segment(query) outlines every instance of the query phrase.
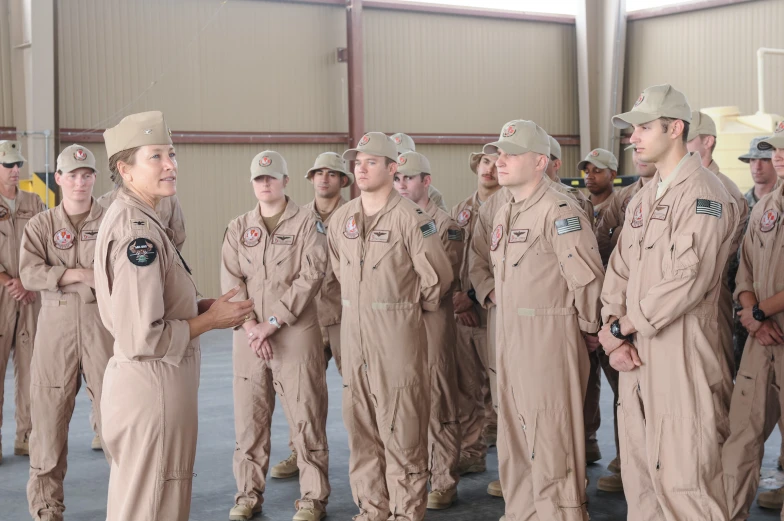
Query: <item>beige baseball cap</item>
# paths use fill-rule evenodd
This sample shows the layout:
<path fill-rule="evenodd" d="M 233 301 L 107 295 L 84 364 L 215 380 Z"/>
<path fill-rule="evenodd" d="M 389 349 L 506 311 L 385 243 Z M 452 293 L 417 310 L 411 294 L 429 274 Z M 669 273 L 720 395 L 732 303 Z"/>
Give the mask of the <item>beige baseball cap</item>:
<path fill-rule="evenodd" d="M 618 168 L 618 161 L 612 152 L 601 148 L 597 148 L 592 151 L 586 156 L 584 160 L 578 163 L 578 170 L 585 170 L 588 164 L 592 164 L 601 169 L 609 169 L 617 172 Z"/>
<path fill-rule="evenodd" d="M 778 124 L 778 125 L 773 136 L 767 137 L 763 139 L 756 145 L 759 150 L 769 150 L 773 148 L 780 149 L 784 149 L 784 120 Z"/>
<path fill-rule="evenodd" d="M 380 132 L 368 132 L 359 141 L 356 148 L 346 150 L 343 154 L 343 159 L 347 161 L 354 161 L 358 153 L 364 153 L 375 156 L 388 158 L 397 162 L 398 156 L 397 149 L 394 140 Z"/>
<path fill-rule="evenodd" d="M 709 116 L 698 111 L 693 111 L 691 114 L 691 120 L 689 132 L 687 137 L 687 141 L 691 141 L 701 135 L 717 136 L 716 126 L 714 120 Z"/>
<path fill-rule="evenodd" d="M 253 159 L 250 166 L 251 176 L 251 181 L 258 177 L 266 175 L 281 180 L 283 177 L 288 176 L 287 164 L 282 155 L 274 151 L 266 150 L 256 155 Z"/>
<path fill-rule="evenodd" d="M 165 122 L 163 113 L 159 111 L 150 111 L 127 116 L 121 120 L 119 124 L 106 130 L 103 134 L 109 159 L 116 153 L 146 145 L 172 145 L 171 132 Z"/>
<path fill-rule="evenodd" d="M 483 150 L 484 154 L 498 154 L 499 148 L 508 153 L 515 154 L 522 154 L 530 152 L 546 155 L 549 159 L 550 149 L 549 135 L 540 127 L 532 121 L 526 120 L 514 120 L 504 124 L 498 141 L 484 145 Z"/>
<path fill-rule="evenodd" d="M 644 90 L 635 103 L 631 111 L 614 116 L 611 121 L 615 127 L 623 129 L 650 122 L 663 117 L 683 120 L 683 122 L 691 123 L 691 109 L 685 95 L 668 84 L 663 84 L 650 87 Z"/>
<path fill-rule="evenodd" d="M 557 140 L 551 136 L 547 136 L 549 137 L 550 151 L 550 155 L 556 159 L 560 160 L 562 158 L 561 155 L 562 154 L 561 147 Z"/>
<path fill-rule="evenodd" d="M 20 162 L 25 162 L 26 160 L 22 154 L 21 143 L 17 141 L 9 140 L 0 141 L 0 163 L 6 164 Z"/>
<path fill-rule="evenodd" d="M 391 136 L 396 146 L 398 154 L 402 154 L 402 153 L 416 150 L 414 141 L 409 135 L 402 133 L 396 133 Z"/>
<path fill-rule="evenodd" d="M 88 168 L 93 170 L 93 172 L 97 172 L 95 156 L 90 150 L 78 144 L 74 144 L 67 147 L 61 152 L 57 159 L 56 170 L 64 173 L 68 173 L 80 168 Z"/>
<path fill-rule="evenodd" d="M 404 175 L 414 175 L 422 173 L 427 174 L 431 174 L 431 167 L 428 159 L 423 155 L 413 151 L 409 151 L 400 155 L 398 159 L 398 173 Z"/>
<path fill-rule="evenodd" d="M 307 171 L 305 178 L 310 179 L 313 173 L 318 170 L 327 169 L 338 172 L 346 176 L 349 180 L 348 186 L 354 183 L 354 178 L 353 174 L 349 172 L 346 163 L 340 155 L 334 152 L 324 152 L 317 157 L 313 167 Z"/>
<path fill-rule="evenodd" d="M 490 155 L 496 158 L 496 154 L 486 154 L 483 152 L 479 152 L 475 153 L 470 153 L 469 158 L 469 166 L 473 173 L 477 175 L 477 169 L 480 162 L 485 155 Z"/>

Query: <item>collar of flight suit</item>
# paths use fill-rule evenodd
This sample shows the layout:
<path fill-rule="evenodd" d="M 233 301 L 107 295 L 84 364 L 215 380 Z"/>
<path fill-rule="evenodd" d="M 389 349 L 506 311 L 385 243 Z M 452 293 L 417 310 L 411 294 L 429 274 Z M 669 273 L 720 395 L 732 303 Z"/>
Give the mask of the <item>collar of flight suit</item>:
<path fill-rule="evenodd" d="M 363 211 L 360 196 L 350 202 L 354 204 L 353 213 L 357 226 L 361 228 L 363 233 L 361 236 L 366 236 L 369 232 L 373 230 L 381 217 L 388 213 L 398 205 L 402 199 L 398 192 L 393 188 L 390 193 L 384 207 L 374 215 L 369 230 L 362 229 L 364 226 Z"/>
<path fill-rule="evenodd" d="M 687 153 L 676 168 L 670 175 L 675 177 L 662 195 L 662 197 L 675 187 L 687 181 L 695 172 L 699 171 L 702 167 L 701 159 L 698 153 Z M 653 198 L 656 200 L 656 194 L 659 182 L 662 180 L 658 169 L 650 183 L 655 187 L 652 191 Z"/>
<path fill-rule="evenodd" d="M 300 208 L 286 195 L 286 206 L 274 230 L 267 231 L 266 227 L 263 222 L 260 205 L 260 203 L 257 204 L 256 211 L 252 213 L 253 222 L 260 228 L 264 234 L 273 235 L 275 229 L 277 229 L 284 221 L 289 219 L 297 214 Z"/>
<path fill-rule="evenodd" d="M 436 214 L 438 209 L 441 209 L 434 203 L 433 199 L 429 199 L 427 204 L 423 211 L 432 217 L 435 217 Z"/>
<path fill-rule="evenodd" d="M 154 208 L 151 207 L 132 191 L 125 187 L 121 187 L 116 196 L 115 200 L 120 200 L 132 207 L 137 209 L 142 212 L 154 221 L 165 232 L 168 228 L 162 224 L 158 215 Z"/>
<path fill-rule="evenodd" d="M 550 187 L 548 183 L 549 179 L 546 174 L 542 174 L 542 177 L 535 189 L 528 197 L 521 202 L 515 201 L 513 196 L 509 203 L 513 209 L 521 213 L 527 210 L 537 203 L 544 195 Z"/>
<path fill-rule="evenodd" d="M 87 217 L 82 223 L 82 227 L 84 227 L 89 223 L 94 221 L 101 217 L 104 211 L 104 209 L 97 201 L 95 197 L 91 197 L 91 205 L 89 213 Z M 75 232 L 79 231 L 74 227 L 72 222 L 64 209 L 62 202 L 53 209 L 55 219 L 65 224 Z"/>
<path fill-rule="evenodd" d="M 707 169 L 711 171 L 712 173 L 716 174 L 720 173 L 720 169 L 716 162 L 712 160 L 710 164 L 708 165 Z"/>
<path fill-rule="evenodd" d="M 339 198 L 338 203 L 329 216 L 323 223 L 326 226 L 331 219 L 337 209 L 346 204 L 346 200 L 341 195 Z M 315 198 L 302 207 L 311 211 L 321 218 L 319 211 L 316 205 L 316 200 Z"/>

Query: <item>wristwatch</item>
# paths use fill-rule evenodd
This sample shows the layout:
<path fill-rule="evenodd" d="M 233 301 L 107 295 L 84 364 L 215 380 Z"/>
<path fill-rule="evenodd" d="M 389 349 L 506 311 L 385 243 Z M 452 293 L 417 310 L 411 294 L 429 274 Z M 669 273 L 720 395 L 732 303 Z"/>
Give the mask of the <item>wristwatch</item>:
<path fill-rule="evenodd" d="M 752 313 L 753 317 L 756 321 L 761 322 L 767 319 L 768 318 L 764 312 L 760 309 L 758 304 L 755 304 L 752 309 Z"/>
<path fill-rule="evenodd" d="M 610 331 L 612 335 L 618 339 L 626 341 L 630 340 L 630 336 L 626 336 L 622 334 L 621 329 L 620 321 L 621 320 L 617 319 L 611 323 L 610 327 Z"/>
<path fill-rule="evenodd" d="M 279 329 L 282 328 L 282 324 L 280 324 L 275 316 L 273 315 L 274 316 L 270 316 L 268 320 L 269 323 L 275 326 Z"/>

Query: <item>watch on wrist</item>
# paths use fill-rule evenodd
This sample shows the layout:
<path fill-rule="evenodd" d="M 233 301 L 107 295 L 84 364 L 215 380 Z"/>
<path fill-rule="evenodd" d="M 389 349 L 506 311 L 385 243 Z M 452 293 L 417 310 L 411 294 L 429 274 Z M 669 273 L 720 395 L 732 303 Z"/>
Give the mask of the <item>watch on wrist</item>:
<path fill-rule="evenodd" d="M 759 308 L 759 304 L 755 304 L 752 309 L 752 315 L 755 320 L 759 322 L 765 321 L 768 318 L 764 312 L 760 309 Z"/>
<path fill-rule="evenodd" d="M 282 324 L 280 324 L 275 316 L 274 315 L 269 317 L 268 322 L 272 325 L 273 325 L 278 329 L 282 328 Z"/>
<path fill-rule="evenodd" d="M 611 323 L 610 327 L 610 331 L 613 336 L 618 339 L 626 341 L 628 340 L 628 337 L 622 334 L 621 329 L 620 321 L 621 320 L 617 319 Z"/>

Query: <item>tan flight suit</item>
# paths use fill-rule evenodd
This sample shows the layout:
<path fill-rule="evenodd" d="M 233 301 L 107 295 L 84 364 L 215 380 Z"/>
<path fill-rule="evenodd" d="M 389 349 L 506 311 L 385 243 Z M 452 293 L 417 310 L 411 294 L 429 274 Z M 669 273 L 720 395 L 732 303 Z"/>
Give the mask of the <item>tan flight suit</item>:
<path fill-rule="evenodd" d="M 633 197 L 626 211 L 626 222 L 609 262 L 602 295 L 604 322 L 627 315 L 638 332 L 633 339 L 643 366 L 620 374 L 618 412 L 623 483 L 628 507 L 628 520 L 724 520 L 728 516 L 722 481 L 721 444 L 727 433 L 727 416 L 720 396 L 729 371 L 718 336 L 718 307 L 721 279 L 738 221 L 737 206 L 715 175 L 701 166 L 698 154 L 685 156 L 673 173 L 671 183 L 660 197 L 656 197 L 659 173 Z"/>
<path fill-rule="evenodd" d="M 155 209 L 159 221 L 169 230 L 170 236 L 178 250 L 182 251 L 186 238 L 185 221 L 183 212 L 177 194 L 160 200 Z M 119 190 L 115 189 L 101 196 L 97 199 L 98 203 L 107 208 L 113 203 L 116 198 Z"/>
<path fill-rule="evenodd" d="M 187 265 L 168 236 L 155 211 L 127 189 L 121 189 L 112 205 L 105 213 L 96 244 L 95 265 L 96 296 L 102 321 L 114 338 L 114 353 L 106 369 L 101 401 L 102 440 L 112 459 L 106 521 L 187 521 L 189 517 L 198 425 L 198 391 L 200 371 L 200 347 L 198 337 L 191 340 L 188 320 L 197 317 L 197 288 Z"/>
<path fill-rule="evenodd" d="M 482 435 L 485 425 L 496 426 L 496 414 L 493 408 L 487 372 L 487 310 L 476 302 L 473 309 L 479 320 L 479 327 L 469 327 L 458 323 L 456 327 L 457 365 L 459 400 L 459 418 L 461 429 L 461 457 L 466 458 L 486 458 L 487 448 Z M 476 191 L 472 196 L 454 207 L 451 216 L 462 230 L 463 239 L 459 270 L 455 273 L 456 291 L 468 292 L 473 290 L 469 276 L 469 263 L 468 259 L 475 221 L 481 205 Z"/>
<path fill-rule="evenodd" d="M 91 400 L 95 431 L 100 435 L 101 428 L 100 403 L 104 372 L 112 353 L 113 339 L 101 321 L 94 291 L 82 282 L 60 287 L 58 282 L 67 269 L 92 269 L 98 232 L 106 210 L 93 199 L 89 214 L 79 228 L 75 228 L 61 205 L 37 215 L 26 225 L 21 247 L 20 271 L 24 287 L 41 292 L 42 307 L 31 368 L 31 407 L 33 429 L 30 440 L 30 478 L 27 489 L 31 515 L 35 518 L 47 512 L 61 520 L 64 509 L 63 482 L 67 467 L 68 438 L 69 425 L 83 374 L 87 383 L 87 392 Z"/>
<path fill-rule="evenodd" d="M 229 223 L 222 247 L 221 284 L 223 293 L 239 285 L 237 300 L 255 299 L 255 320 L 263 321 L 274 315 L 284 326 L 270 338 L 274 353 L 271 362 L 258 358 L 249 345 L 244 328 L 236 328 L 233 338 L 234 393 L 236 444 L 233 462 L 233 470 L 237 485 L 236 504 L 245 504 L 256 510 L 263 502 L 270 452 L 270 431 L 276 393 L 280 398 L 289 427 L 293 449 L 297 451 L 301 494 L 296 508 L 312 508 L 325 511 L 330 491 L 328 476 L 329 451 L 326 430 L 328 401 L 323 346 L 315 299 L 325 275 L 327 260 L 325 234 L 320 220 L 310 211 L 300 207 L 287 197 L 287 205 L 275 229 L 268 232 L 263 222 L 259 206 Z"/>
<path fill-rule="evenodd" d="M 614 193 L 608 205 L 604 207 L 596 223 L 597 232 L 596 233 L 602 259 L 603 263 L 607 265 L 610 255 L 616 246 L 618 238 L 623 227 L 626 210 L 632 198 L 643 186 L 642 179 L 638 180 Z"/>
<path fill-rule="evenodd" d="M 532 520 L 587 520 L 585 489 L 585 458 L 583 409 L 589 366 L 588 352 L 581 333 L 597 333 L 600 327 L 600 298 L 603 275 L 600 256 L 590 221 L 572 199 L 551 189 L 544 176 L 533 193 L 524 200 L 505 204 L 495 216 L 490 247 L 495 276 L 499 314 L 497 366 L 499 370 L 499 469 L 506 506 L 507 521 Z"/>
<path fill-rule="evenodd" d="M 361 198 L 350 201 L 335 212 L 328 234 L 331 262 L 341 286 L 343 310 L 342 325 L 343 355 L 343 411 L 350 448 L 349 473 L 353 498 L 360 510 L 360 521 L 380 521 L 392 518 L 403 521 L 421 521 L 425 514 L 428 473 L 428 455 L 427 446 L 430 394 L 426 338 L 422 314 L 436 311 L 452 284 L 452 267 L 429 215 L 392 190 L 385 207 L 369 219 L 369 229 L 365 229 Z"/>
<path fill-rule="evenodd" d="M 428 444 L 432 490 L 448 490 L 456 488 L 459 481 L 458 466 L 460 457 L 461 437 L 459 418 L 459 397 L 456 352 L 456 326 L 452 298 L 453 292 L 449 291 L 442 299 L 438 310 L 423 315 L 428 347 L 428 362 L 431 386 L 431 406 L 428 436 L 429 440 Z M 440 209 L 431 199 L 424 211 L 434 220 L 442 243 L 451 263 L 455 282 L 459 272 L 461 256 L 463 248 L 463 232 L 449 214 Z"/>
<path fill-rule="evenodd" d="M 340 326 L 342 310 L 340 296 L 340 286 L 335 275 L 330 262 L 327 262 L 324 280 L 316 297 L 319 324 L 321 329 L 322 337 L 326 346 L 335 360 L 335 364 L 339 372 L 341 372 L 341 357 Z M 314 200 L 302 207 L 311 211 L 320 219 Z M 323 223 L 324 228 L 328 229 L 334 211 Z M 347 202 L 341 197 L 335 210 Z"/>
<path fill-rule="evenodd" d="M 781 345 L 761 346 L 754 337 L 748 336 L 737 377 L 730 410 L 730 435 L 724 446 L 722 454 L 727 498 L 731 520 L 744 520 L 749 518 L 749 509 L 756 495 L 760 479 L 760 470 L 765 441 L 772 431 L 780 416 L 778 404 L 784 399 L 784 357 Z M 780 187 L 755 203 L 748 222 L 748 229 L 742 245 L 739 270 L 736 280 L 735 299 L 743 292 L 753 292 L 759 302 L 767 299 L 784 290 L 784 228 L 780 222 L 784 211 L 784 189 Z M 784 329 L 784 314 L 780 313 L 768 318 Z M 774 386 L 779 393 L 769 391 Z"/>
<path fill-rule="evenodd" d="M 431 184 L 428 188 L 428 196 L 431 201 L 433 201 L 436 206 L 442 210 L 448 213 L 448 209 L 444 200 L 442 193 L 437 189 L 433 186 Z"/>
<path fill-rule="evenodd" d="M 558 177 L 554 182 L 548 178 L 551 183 L 551 187 L 557 191 L 566 195 L 573 199 L 587 217 L 593 226 L 595 226 L 595 222 L 594 217 L 595 213 L 593 204 L 590 199 L 583 194 L 583 192 L 576 188 L 563 184 Z"/>
<path fill-rule="evenodd" d="M 29 397 L 31 376 L 30 369 L 40 303 L 40 297 L 33 304 L 23 305 L 15 300 L 4 286 L 0 285 L 0 379 L 4 379 L 8 362 L 13 349 L 15 385 L 15 404 L 16 440 L 27 441 L 32 429 Z M 15 278 L 19 278 L 19 261 L 23 230 L 30 219 L 46 209 L 39 196 L 18 189 L 15 201 L 16 209 L 13 213 L 0 197 L 0 272 Z M 0 384 L 0 429 L 3 423 L 4 386 Z"/>

